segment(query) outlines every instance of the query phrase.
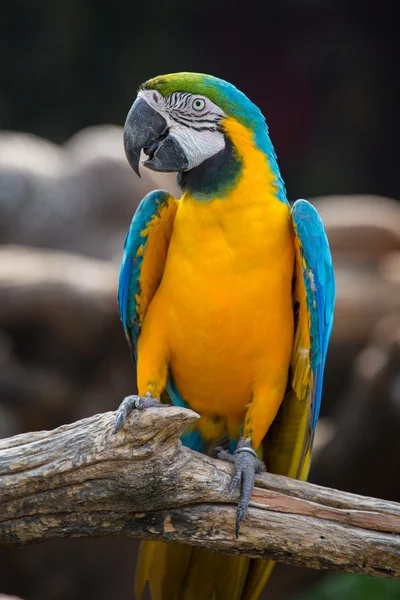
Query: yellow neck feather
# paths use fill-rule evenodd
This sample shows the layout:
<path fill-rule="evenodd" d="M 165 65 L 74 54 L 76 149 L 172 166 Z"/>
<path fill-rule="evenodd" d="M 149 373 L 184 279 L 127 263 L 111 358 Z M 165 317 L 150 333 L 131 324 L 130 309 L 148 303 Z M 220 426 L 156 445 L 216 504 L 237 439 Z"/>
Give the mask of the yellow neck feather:
<path fill-rule="evenodd" d="M 222 122 L 223 128 L 233 144 L 243 163 L 243 168 L 241 176 L 236 185 L 231 191 L 228 196 L 222 199 L 216 198 L 214 200 L 221 200 L 224 205 L 224 211 L 234 207 L 238 203 L 242 205 L 252 205 L 257 204 L 261 201 L 264 203 L 269 201 L 278 202 L 277 195 L 278 189 L 275 182 L 275 177 L 270 165 L 266 156 L 255 144 L 253 136 L 251 132 L 236 120 L 232 118 L 225 118 Z M 188 191 L 183 194 L 182 199 L 183 203 L 190 201 L 198 202 Z"/>

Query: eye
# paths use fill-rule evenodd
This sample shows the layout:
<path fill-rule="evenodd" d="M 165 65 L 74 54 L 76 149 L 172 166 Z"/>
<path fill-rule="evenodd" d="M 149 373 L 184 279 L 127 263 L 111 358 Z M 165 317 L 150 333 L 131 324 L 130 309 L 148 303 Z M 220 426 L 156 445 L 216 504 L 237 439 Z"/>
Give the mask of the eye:
<path fill-rule="evenodd" d="M 197 111 L 201 111 L 205 108 L 206 104 L 205 100 L 202 98 L 195 98 L 192 103 L 192 105 L 193 109 Z"/>

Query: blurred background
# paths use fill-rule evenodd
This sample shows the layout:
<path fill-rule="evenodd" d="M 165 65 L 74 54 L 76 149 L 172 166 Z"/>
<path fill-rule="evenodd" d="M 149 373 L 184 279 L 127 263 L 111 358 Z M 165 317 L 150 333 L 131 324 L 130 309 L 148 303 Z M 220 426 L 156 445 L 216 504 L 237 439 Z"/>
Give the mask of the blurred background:
<path fill-rule="evenodd" d="M 121 128 L 140 82 L 158 74 L 184 70 L 207 72 L 233 82 L 257 103 L 266 116 L 291 201 L 305 196 L 318 206 L 326 226 L 335 264 L 338 290 L 336 317 L 328 359 L 323 404 L 310 480 L 324 485 L 392 500 L 400 500 L 400 235 L 399 117 L 398 62 L 400 40 L 392 2 L 313 0 L 233 4 L 216 0 L 211 3 L 165 2 L 70 0 L 3 0 L 0 21 L 0 437 L 31 430 L 51 428 L 104 410 L 115 409 L 123 397 L 134 390 L 135 377 L 117 313 L 116 295 L 117 277 L 124 237 L 137 204 L 147 191 L 160 186 L 176 192 L 174 179 L 144 170 L 139 180 L 130 169 L 123 154 Z M 0 592 L 26 600 L 133 599 L 133 575 L 137 545 L 133 540 L 95 540 L 64 540 L 4 553 L 0 562 Z M 351 575 L 279 566 L 274 573 L 265 596 L 277 600 L 384 600 L 400 598 L 400 583 Z"/>

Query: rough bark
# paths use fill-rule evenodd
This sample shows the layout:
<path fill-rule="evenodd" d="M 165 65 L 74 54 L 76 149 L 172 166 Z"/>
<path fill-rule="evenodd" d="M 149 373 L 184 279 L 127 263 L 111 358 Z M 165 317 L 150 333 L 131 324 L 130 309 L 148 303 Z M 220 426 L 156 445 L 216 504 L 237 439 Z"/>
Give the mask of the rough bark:
<path fill-rule="evenodd" d="M 61 537 L 135 537 L 184 542 L 230 553 L 269 558 L 298 565 L 345 570 L 389 577 L 400 577 L 400 505 L 337 491 L 268 474 L 257 477 L 249 511 L 238 540 L 234 537 L 235 515 L 234 499 L 229 494 L 230 466 L 189 450 L 181 445 L 178 435 L 198 417 L 191 411 L 175 407 L 137 412 L 129 418 L 127 426 L 117 435 L 113 434 L 115 413 L 105 413 L 49 431 L 24 434 L 0 441 L 0 549 L 5 549 Z"/>

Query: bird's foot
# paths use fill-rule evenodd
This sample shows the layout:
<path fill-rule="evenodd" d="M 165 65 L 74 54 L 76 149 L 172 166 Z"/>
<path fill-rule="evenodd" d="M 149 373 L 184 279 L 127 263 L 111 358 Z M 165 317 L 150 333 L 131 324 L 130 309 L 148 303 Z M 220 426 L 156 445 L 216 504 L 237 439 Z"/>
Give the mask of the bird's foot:
<path fill-rule="evenodd" d="M 251 446 L 249 440 L 240 440 L 234 455 L 222 448 L 216 448 L 214 452 L 214 457 L 233 463 L 234 465 L 234 473 L 231 481 L 230 490 L 232 495 L 240 484 L 240 496 L 237 511 L 235 534 L 238 539 L 242 519 L 246 516 L 251 495 L 254 485 L 255 474 L 266 470 L 265 464 L 258 457 L 256 452 Z"/>
<path fill-rule="evenodd" d="M 120 405 L 117 412 L 116 423 L 114 433 L 115 435 L 125 424 L 127 418 L 132 411 L 136 409 L 143 410 L 147 408 L 156 407 L 166 407 L 170 405 L 162 404 L 157 399 L 152 396 L 150 392 L 147 392 L 145 397 L 134 395 L 127 396 Z"/>

